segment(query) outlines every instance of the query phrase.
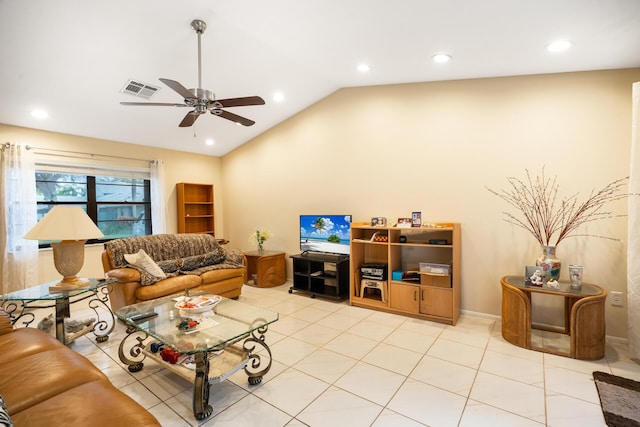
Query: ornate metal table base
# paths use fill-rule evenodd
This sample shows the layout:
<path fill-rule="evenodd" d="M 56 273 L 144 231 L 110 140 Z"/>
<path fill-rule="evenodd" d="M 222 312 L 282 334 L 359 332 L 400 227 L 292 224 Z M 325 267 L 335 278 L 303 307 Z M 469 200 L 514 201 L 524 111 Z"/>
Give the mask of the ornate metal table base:
<path fill-rule="evenodd" d="M 243 367 L 250 385 L 256 385 L 261 383 L 263 378 L 271 368 L 272 362 L 271 351 L 265 341 L 265 335 L 268 329 L 267 324 L 255 330 L 236 342 L 243 340 L 242 345 L 242 352 L 243 356 L 236 365 L 231 365 L 217 378 L 209 378 L 211 363 L 208 352 L 195 352 L 195 374 L 192 370 L 189 379 L 184 372 L 187 368 L 178 369 L 175 365 L 162 361 L 156 354 L 153 359 L 162 363 L 175 373 L 194 383 L 193 406 L 194 417 L 199 421 L 208 418 L 212 413 L 213 409 L 209 402 L 209 388 L 211 383 L 223 381 Z M 146 348 L 145 342 L 149 336 L 146 332 L 138 329 L 130 324 L 127 328 L 127 335 L 120 344 L 118 355 L 121 361 L 127 365 L 130 372 L 139 372 L 143 367 L 145 358 L 153 355 Z M 228 346 L 224 348 L 215 348 L 210 351 L 230 351 Z M 266 351 L 259 354 L 256 350 L 259 346 Z M 216 364 L 216 358 L 212 363 Z"/>
<path fill-rule="evenodd" d="M 96 337 L 96 341 L 99 343 L 107 341 L 111 332 L 113 331 L 115 324 L 115 318 L 109 303 L 109 295 L 111 291 L 111 284 L 98 288 L 94 294 L 94 298 L 90 299 L 88 305 L 96 314 L 97 318 L 92 331 Z M 106 314 L 105 317 L 101 318 L 99 310 L 100 309 Z"/>

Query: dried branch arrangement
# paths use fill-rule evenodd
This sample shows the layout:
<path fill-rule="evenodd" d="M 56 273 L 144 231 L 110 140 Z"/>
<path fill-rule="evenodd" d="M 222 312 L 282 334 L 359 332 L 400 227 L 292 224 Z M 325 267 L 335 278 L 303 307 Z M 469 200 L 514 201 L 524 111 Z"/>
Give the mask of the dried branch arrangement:
<path fill-rule="evenodd" d="M 592 190 L 588 198 L 581 203 L 578 199 L 578 193 L 563 198 L 559 201 L 557 177 L 551 179 L 546 176 L 543 166 L 541 175 L 532 178 L 527 169 L 525 182 L 515 177 L 506 178 L 511 187 L 507 190 L 496 191 L 486 188 L 493 194 L 504 200 L 520 212 L 518 216 L 508 212 L 503 212 L 506 221 L 526 230 L 534 236 L 540 245 L 547 246 L 557 246 L 564 238 L 579 236 L 589 236 L 615 240 L 619 240 L 605 236 L 574 233 L 579 227 L 589 222 L 604 219 L 623 216 L 604 211 L 604 207 L 607 203 L 626 198 L 630 195 L 625 192 L 628 181 L 628 177 L 615 180 L 599 190 Z"/>

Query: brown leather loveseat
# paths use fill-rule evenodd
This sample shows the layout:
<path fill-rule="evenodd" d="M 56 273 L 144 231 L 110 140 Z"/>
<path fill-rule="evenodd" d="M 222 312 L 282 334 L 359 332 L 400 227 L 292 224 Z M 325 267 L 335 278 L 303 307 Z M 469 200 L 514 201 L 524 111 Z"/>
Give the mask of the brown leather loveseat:
<path fill-rule="evenodd" d="M 112 309 L 116 310 L 123 306 L 171 295 L 184 293 L 186 289 L 214 294 L 229 298 L 236 298 L 240 295 L 244 282 L 246 261 L 242 252 L 224 247 L 212 236 L 207 234 L 160 234 L 112 240 L 105 244 L 105 250 L 102 254 L 103 269 L 108 277 L 117 279 L 109 296 Z M 131 258 L 147 260 L 137 265 L 131 265 Z"/>
<path fill-rule="evenodd" d="M 131 398 L 113 386 L 107 377 L 86 358 L 67 347 L 47 333 L 35 328 L 25 328 L 13 329 L 9 315 L 0 308 L 0 397 L 4 402 L 10 418 L 16 427 L 25 426 L 33 427 L 74 426 L 161 426 L 156 418 Z M 0 424 L 6 415 L 0 402 Z"/>

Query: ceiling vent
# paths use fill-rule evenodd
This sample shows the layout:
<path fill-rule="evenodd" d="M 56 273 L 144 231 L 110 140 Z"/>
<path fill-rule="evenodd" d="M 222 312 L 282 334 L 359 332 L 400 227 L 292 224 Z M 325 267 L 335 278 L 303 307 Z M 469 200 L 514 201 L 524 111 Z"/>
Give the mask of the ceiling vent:
<path fill-rule="evenodd" d="M 121 91 L 123 93 L 135 96 L 141 98 L 148 99 L 152 97 L 160 88 L 160 87 L 145 83 L 135 80 L 130 79 L 125 85 Z"/>

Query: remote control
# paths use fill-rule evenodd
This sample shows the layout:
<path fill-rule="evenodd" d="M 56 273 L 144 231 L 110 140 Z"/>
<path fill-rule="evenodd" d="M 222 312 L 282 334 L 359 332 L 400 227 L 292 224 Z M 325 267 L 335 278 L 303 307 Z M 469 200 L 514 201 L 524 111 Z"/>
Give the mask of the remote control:
<path fill-rule="evenodd" d="M 156 312 L 152 311 L 150 312 L 136 314 L 128 318 L 130 320 L 134 322 L 140 322 L 157 316 L 158 315 Z"/>

